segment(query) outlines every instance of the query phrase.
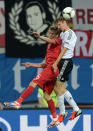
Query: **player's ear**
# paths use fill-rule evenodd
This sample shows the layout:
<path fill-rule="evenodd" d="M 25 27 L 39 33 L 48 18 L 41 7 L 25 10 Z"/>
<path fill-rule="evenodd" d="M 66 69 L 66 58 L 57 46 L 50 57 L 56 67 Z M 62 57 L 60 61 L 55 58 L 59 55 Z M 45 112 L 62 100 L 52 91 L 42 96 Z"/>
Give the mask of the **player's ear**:
<path fill-rule="evenodd" d="M 43 19 L 46 19 L 46 14 L 44 12 L 42 13 Z"/>

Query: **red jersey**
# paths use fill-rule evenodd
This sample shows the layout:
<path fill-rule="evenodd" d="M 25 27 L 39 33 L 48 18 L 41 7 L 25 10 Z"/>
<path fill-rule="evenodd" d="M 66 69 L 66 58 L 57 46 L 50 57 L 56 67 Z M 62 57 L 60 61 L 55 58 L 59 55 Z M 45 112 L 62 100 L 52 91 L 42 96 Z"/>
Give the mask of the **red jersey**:
<path fill-rule="evenodd" d="M 46 65 L 51 65 L 55 62 L 59 55 L 61 50 L 61 45 L 62 41 L 60 37 L 56 37 L 55 40 L 56 40 L 56 44 L 53 44 L 49 43 L 47 49 L 46 53 L 45 60 Z"/>

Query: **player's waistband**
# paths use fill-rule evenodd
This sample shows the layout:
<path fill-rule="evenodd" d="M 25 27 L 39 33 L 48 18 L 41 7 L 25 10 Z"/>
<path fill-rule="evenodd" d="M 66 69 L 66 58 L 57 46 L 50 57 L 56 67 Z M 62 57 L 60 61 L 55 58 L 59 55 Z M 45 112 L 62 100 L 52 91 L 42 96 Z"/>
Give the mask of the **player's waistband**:
<path fill-rule="evenodd" d="M 63 58 L 60 60 L 72 60 L 72 58 Z"/>

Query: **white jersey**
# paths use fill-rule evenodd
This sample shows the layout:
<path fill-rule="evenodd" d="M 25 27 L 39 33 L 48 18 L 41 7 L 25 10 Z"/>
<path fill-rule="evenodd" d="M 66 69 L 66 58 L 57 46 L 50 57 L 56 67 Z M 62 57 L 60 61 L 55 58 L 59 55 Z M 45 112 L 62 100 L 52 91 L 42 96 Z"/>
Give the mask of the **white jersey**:
<path fill-rule="evenodd" d="M 64 32 L 61 32 L 60 36 L 62 40 L 62 44 L 63 42 L 62 47 L 64 47 L 68 48 L 68 49 L 62 58 L 64 59 L 71 58 L 72 58 L 74 54 L 74 50 L 77 38 L 75 33 L 70 29 Z"/>

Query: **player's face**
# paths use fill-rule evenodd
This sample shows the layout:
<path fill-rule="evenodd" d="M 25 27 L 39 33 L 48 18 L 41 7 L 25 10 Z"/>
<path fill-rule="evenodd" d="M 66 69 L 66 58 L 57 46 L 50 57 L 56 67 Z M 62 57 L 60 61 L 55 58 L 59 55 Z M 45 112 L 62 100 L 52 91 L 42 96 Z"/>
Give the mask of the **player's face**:
<path fill-rule="evenodd" d="M 59 30 L 64 31 L 65 30 L 65 26 L 64 22 L 60 21 L 58 21 L 57 26 Z"/>
<path fill-rule="evenodd" d="M 41 12 L 39 7 L 37 6 L 31 6 L 33 7 L 29 7 L 26 11 L 26 17 L 27 15 L 26 19 L 27 17 L 27 23 L 29 27 L 35 30 L 36 30 L 41 27 L 41 26 L 43 23 L 42 13 Z"/>
<path fill-rule="evenodd" d="M 53 31 L 49 30 L 49 38 L 52 39 L 56 37 L 56 35 Z"/>

